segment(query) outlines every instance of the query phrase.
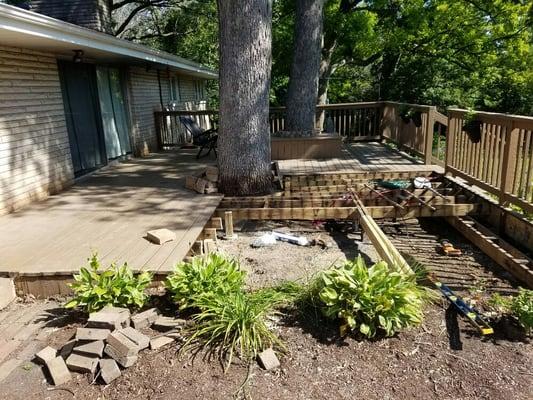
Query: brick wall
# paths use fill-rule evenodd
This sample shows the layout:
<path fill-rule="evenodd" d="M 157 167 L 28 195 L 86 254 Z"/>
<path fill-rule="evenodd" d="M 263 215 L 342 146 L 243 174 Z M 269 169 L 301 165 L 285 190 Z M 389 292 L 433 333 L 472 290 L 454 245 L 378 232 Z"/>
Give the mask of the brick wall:
<path fill-rule="evenodd" d="M 30 9 L 35 12 L 39 13 L 77 25 L 107 33 L 112 33 L 111 7 L 110 0 L 30 0 Z"/>
<path fill-rule="evenodd" d="M 61 90 L 56 60 L 52 54 L 0 46 L 0 215 L 21 207 L 33 200 L 42 198 L 71 184 L 74 176 L 65 121 Z"/>

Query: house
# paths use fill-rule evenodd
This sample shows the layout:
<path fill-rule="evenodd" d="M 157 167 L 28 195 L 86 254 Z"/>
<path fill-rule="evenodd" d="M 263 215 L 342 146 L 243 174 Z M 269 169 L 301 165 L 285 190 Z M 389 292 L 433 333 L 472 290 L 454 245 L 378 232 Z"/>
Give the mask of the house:
<path fill-rule="evenodd" d="M 205 85 L 207 80 L 217 78 L 217 73 L 194 62 L 109 35 L 111 22 L 109 2 L 105 0 L 33 0 L 28 10 L 0 3 L 0 215 L 16 210 L 36 199 L 40 199 L 71 185 L 76 179 L 104 166 L 112 161 L 129 155 L 142 156 L 158 149 L 153 112 L 168 107 L 192 109 L 205 105 Z"/>

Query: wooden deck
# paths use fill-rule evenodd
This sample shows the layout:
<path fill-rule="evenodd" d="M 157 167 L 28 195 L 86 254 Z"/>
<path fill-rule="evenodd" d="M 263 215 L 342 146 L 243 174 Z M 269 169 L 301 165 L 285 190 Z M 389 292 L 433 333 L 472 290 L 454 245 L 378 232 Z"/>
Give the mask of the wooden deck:
<path fill-rule="evenodd" d="M 378 142 L 362 142 L 356 143 L 345 144 L 342 157 L 337 158 L 318 160 L 282 160 L 278 161 L 281 175 L 309 175 L 333 173 L 347 173 L 380 171 L 421 171 L 434 170 L 438 172 L 443 172 L 442 168 L 436 165 L 426 165 L 400 152 L 394 150 Z"/>
<path fill-rule="evenodd" d="M 195 151 L 189 150 L 178 153 L 167 152 L 155 154 L 148 158 L 131 160 L 103 169 L 75 185 L 70 189 L 16 213 L 0 217 L 0 272 L 21 275 L 68 275 L 82 267 L 93 251 L 99 252 L 105 266 L 112 262 L 127 262 L 135 270 L 147 269 L 164 273 L 172 269 L 176 262 L 182 260 L 221 200 L 221 195 L 198 195 L 184 189 L 185 176 L 199 171 L 214 160 L 203 159 L 199 162 L 194 157 Z M 144 237 L 147 230 L 167 227 L 176 233 L 176 240 L 159 246 L 148 242 Z"/>

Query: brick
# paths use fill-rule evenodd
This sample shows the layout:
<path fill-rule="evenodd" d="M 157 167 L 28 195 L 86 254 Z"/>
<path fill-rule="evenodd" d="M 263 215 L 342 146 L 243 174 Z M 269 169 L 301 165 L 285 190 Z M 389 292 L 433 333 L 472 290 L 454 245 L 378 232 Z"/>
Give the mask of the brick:
<path fill-rule="evenodd" d="M 57 357 L 57 350 L 49 346 L 48 346 L 36 353 L 35 357 L 40 363 L 44 364 L 49 361 Z"/>
<path fill-rule="evenodd" d="M 258 355 L 258 361 L 262 368 L 266 370 L 271 370 L 280 367 L 280 362 L 272 348 L 270 348 L 265 350 Z"/>
<path fill-rule="evenodd" d="M 174 342 L 174 338 L 165 336 L 159 336 L 161 337 L 157 337 L 150 340 L 150 349 L 155 350 Z"/>
<path fill-rule="evenodd" d="M 107 344 L 104 350 L 104 353 L 112 358 L 124 368 L 128 368 L 132 366 L 137 361 L 138 357 L 137 355 L 131 356 L 124 356 L 119 353 L 114 347 L 108 344 Z"/>
<path fill-rule="evenodd" d="M 87 343 L 82 344 L 74 347 L 73 351 L 74 353 L 90 357 L 102 357 L 105 345 L 103 340 L 98 340 L 100 341 L 95 341 Z"/>
<path fill-rule="evenodd" d="M 73 339 L 69 341 L 61 348 L 60 352 L 60 356 L 65 359 L 71 354 L 73 349 L 77 343 L 77 339 Z"/>
<path fill-rule="evenodd" d="M 101 377 L 106 384 L 109 384 L 120 376 L 121 372 L 118 366 L 116 361 L 112 359 L 102 359 L 99 361 L 100 375 Z"/>
<path fill-rule="evenodd" d="M 180 328 L 186 324 L 186 320 L 175 318 L 162 316 L 157 318 L 157 320 L 153 323 L 152 328 L 161 331 L 166 331 L 168 330 Z"/>
<path fill-rule="evenodd" d="M 157 310 L 154 308 L 150 309 L 142 312 L 132 316 L 131 319 L 132 326 L 136 329 L 142 329 L 150 326 L 157 320 L 158 316 Z"/>
<path fill-rule="evenodd" d="M 160 245 L 167 242 L 172 241 L 176 239 L 176 234 L 172 231 L 168 229 L 156 229 L 158 230 L 154 230 L 148 231 L 146 236 L 148 240 L 156 244 Z"/>
<path fill-rule="evenodd" d="M 150 338 L 135 329 L 131 327 L 129 327 L 118 331 L 125 336 L 133 342 L 138 346 L 140 350 L 147 348 L 149 346 Z"/>
<path fill-rule="evenodd" d="M 107 339 L 107 344 L 111 345 L 115 349 L 119 352 L 120 355 L 125 356 L 132 356 L 137 355 L 140 349 L 138 345 L 119 332 L 114 332 L 109 335 Z"/>
<path fill-rule="evenodd" d="M 56 357 L 46 363 L 48 370 L 53 382 L 55 386 L 61 385 L 67 382 L 71 379 L 71 375 L 69 371 L 65 362 L 62 357 Z"/>
<path fill-rule="evenodd" d="M 67 367 L 72 371 L 83 373 L 90 373 L 94 374 L 98 363 L 98 358 L 90 357 L 74 353 L 73 353 L 67 358 L 66 363 Z"/>
<path fill-rule="evenodd" d="M 76 335 L 76 340 L 94 341 L 101 340 L 105 340 L 111 332 L 109 329 L 89 328 L 77 328 Z"/>
<path fill-rule="evenodd" d="M 99 311 L 90 314 L 89 319 L 87 323 L 87 328 L 93 328 L 108 329 L 112 331 L 116 329 L 121 329 L 129 326 L 130 313 L 128 309 L 112 307 L 107 307 Z"/>

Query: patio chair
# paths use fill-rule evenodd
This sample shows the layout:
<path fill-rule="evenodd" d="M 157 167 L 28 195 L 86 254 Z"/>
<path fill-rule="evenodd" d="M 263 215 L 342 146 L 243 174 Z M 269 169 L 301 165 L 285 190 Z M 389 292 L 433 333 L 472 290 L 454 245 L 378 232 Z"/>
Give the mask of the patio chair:
<path fill-rule="evenodd" d="M 196 157 L 198 160 L 201 156 L 202 151 L 206 148 L 208 149 L 207 153 L 202 156 L 208 156 L 213 149 L 216 158 L 217 156 L 216 148 L 218 136 L 217 130 L 213 128 L 207 130 L 203 130 L 191 117 L 182 116 L 178 118 L 183 125 L 184 125 L 186 129 L 191 135 L 193 140 L 193 144 L 200 147 Z"/>

